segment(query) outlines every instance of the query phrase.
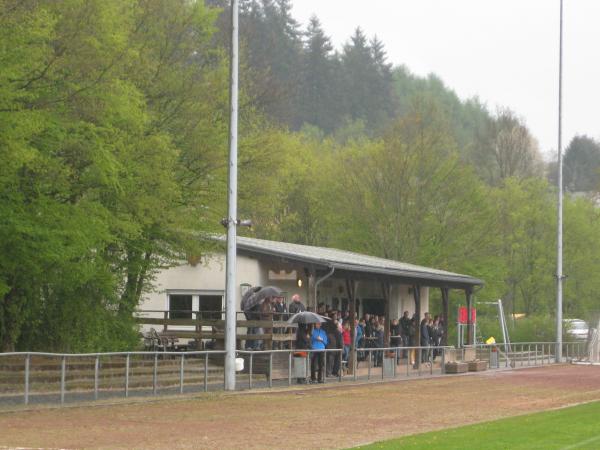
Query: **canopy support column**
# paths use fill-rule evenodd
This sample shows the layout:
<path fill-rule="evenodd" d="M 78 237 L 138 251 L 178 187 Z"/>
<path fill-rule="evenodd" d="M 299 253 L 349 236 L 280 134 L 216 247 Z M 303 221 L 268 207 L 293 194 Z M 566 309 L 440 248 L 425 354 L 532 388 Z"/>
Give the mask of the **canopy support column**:
<path fill-rule="evenodd" d="M 417 318 L 416 328 L 415 333 L 415 345 L 420 347 L 421 343 L 421 306 L 420 285 L 413 285 L 413 291 L 415 306 L 415 314 Z M 421 362 L 421 351 L 416 351 L 415 364 L 417 368 L 420 368 Z"/>
<path fill-rule="evenodd" d="M 389 319 L 390 308 L 391 294 L 392 286 L 390 282 L 386 280 L 381 283 L 382 293 L 384 301 L 384 346 L 389 346 L 390 340 L 390 317 Z"/>
<path fill-rule="evenodd" d="M 473 295 L 472 288 L 466 288 L 465 291 L 467 306 L 467 345 L 473 345 L 474 341 L 473 329 L 472 314 L 472 301 Z"/>
<path fill-rule="evenodd" d="M 443 330 L 442 345 L 447 347 L 448 343 L 448 339 L 449 317 L 449 288 L 443 287 L 441 290 L 442 298 L 442 302 Z"/>

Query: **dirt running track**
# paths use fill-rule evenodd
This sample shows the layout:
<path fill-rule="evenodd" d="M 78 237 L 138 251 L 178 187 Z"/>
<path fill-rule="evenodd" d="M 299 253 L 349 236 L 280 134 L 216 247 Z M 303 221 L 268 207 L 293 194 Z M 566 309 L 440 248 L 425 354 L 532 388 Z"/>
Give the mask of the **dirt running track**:
<path fill-rule="evenodd" d="M 170 449 L 219 448 L 343 448 L 408 434 L 548 409 L 593 400 L 600 400 L 600 367 L 582 366 L 553 366 L 549 367 L 472 375 L 355 386 L 344 386 L 245 394 L 216 394 L 179 400 L 170 399 L 153 402 L 63 408 L 59 409 L 0 413 L 0 447 L 89 448 L 166 448 Z"/>

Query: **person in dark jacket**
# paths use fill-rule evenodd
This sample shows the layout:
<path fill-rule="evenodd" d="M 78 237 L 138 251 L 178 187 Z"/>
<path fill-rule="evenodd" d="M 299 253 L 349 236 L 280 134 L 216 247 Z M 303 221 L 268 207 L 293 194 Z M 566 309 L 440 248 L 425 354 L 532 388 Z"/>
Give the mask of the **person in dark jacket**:
<path fill-rule="evenodd" d="M 296 350 L 306 350 L 310 349 L 310 336 L 307 324 L 302 323 L 298 325 L 296 336 L 295 346 Z M 302 377 L 297 379 L 297 384 L 306 384 L 306 378 Z"/>
<path fill-rule="evenodd" d="M 343 348 L 342 336 L 338 329 L 338 324 L 336 318 L 336 316 L 333 312 L 330 316 L 330 320 L 323 325 L 323 329 L 326 331 L 328 339 L 328 343 L 325 347 L 329 350 L 340 348 L 340 343 Z M 330 377 L 332 375 L 336 376 L 336 352 L 328 352 L 326 360 L 326 376 Z M 338 362 L 337 366 L 339 366 Z"/>
<path fill-rule="evenodd" d="M 329 355 L 333 361 L 332 366 L 332 370 L 331 372 L 333 376 L 338 377 L 341 369 L 341 362 L 340 358 L 342 355 L 344 346 L 343 337 L 343 329 L 339 321 L 337 320 L 333 320 L 335 329 L 334 328 L 335 344 L 335 349 L 342 350 L 342 352 L 333 352 Z"/>
<path fill-rule="evenodd" d="M 410 322 L 409 337 L 409 346 L 414 347 L 418 346 L 417 338 L 417 334 L 419 326 L 418 315 L 414 314 Z M 410 363 L 415 364 L 417 360 L 416 349 L 410 349 Z"/>
<path fill-rule="evenodd" d="M 421 333 L 420 342 L 420 347 L 429 347 L 431 338 L 429 330 L 429 313 L 425 313 L 425 317 L 421 322 L 420 329 Z M 421 350 L 421 362 L 424 362 L 428 360 L 428 349 L 425 348 Z"/>
<path fill-rule="evenodd" d="M 290 305 L 289 306 L 288 310 L 290 314 L 297 314 L 295 313 L 306 311 L 306 307 L 305 306 L 302 302 L 300 297 L 297 293 L 292 296 L 292 301 Z"/>
<path fill-rule="evenodd" d="M 407 347 L 411 345 L 410 340 L 411 319 L 410 319 L 408 311 L 405 311 L 402 318 L 400 320 L 400 325 L 402 341 L 403 346 Z M 402 356 L 408 358 L 408 351 L 404 350 Z"/>
<path fill-rule="evenodd" d="M 274 311 L 273 318 L 274 321 L 280 321 L 287 320 L 287 308 L 284 302 L 284 297 L 276 297 L 273 306 Z M 282 349 L 284 343 L 280 341 L 276 341 L 272 344 L 274 349 Z M 277 327 L 273 329 L 273 334 L 281 334 L 285 332 L 285 328 Z"/>
<path fill-rule="evenodd" d="M 401 333 L 401 327 L 398 319 L 393 319 L 391 324 L 390 331 L 391 336 L 390 341 L 390 347 L 401 347 L 403 344 Z M 400 360 L 401 352 L 397 350 L 395 352 L 397 356 L 397 363 Z"/>
<path fill-rule="evenodd" d="M 374 347 L 377 348 L 384 348 L 384 326 L 378 323 L 374 328 L 374 338 L 375 336 Z M 378 350 L 373 353 L 375 353 L 375 366 L 378 367 L 382 366 L 383 358 L 383 350 Z"/>
<path fill-rule="evenodd" d="M 402 345 L 401 330 L 401 328 L 398 319 L 393 319 L 391 323 L 390 332 L 390 345 L 393 347 L 398 347 Z"/>

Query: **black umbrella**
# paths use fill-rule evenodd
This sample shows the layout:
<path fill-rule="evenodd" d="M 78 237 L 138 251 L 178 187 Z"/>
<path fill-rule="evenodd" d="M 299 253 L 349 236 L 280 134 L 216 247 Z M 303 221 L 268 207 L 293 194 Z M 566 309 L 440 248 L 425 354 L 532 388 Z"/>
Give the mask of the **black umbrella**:
<path fill-rule="evenodd" d="M 243 294 L 240 305 L 242 311 L 245 311 L 251 308 L 247 306 L 252 296 L 262 289 L 262 287 L 260 286 L 255 286 L 247 289 L 245 293 Z"/>
<path fill-rule="evenodd" d="M 267 286 L 262 288 L 249 297 L 245 303 L 241 305 L 242 310 L 246 311 L 261 303 L 265 299 L 271 297 L 276 297 L 281 296 L 282 292 L 279 288 L 272 286 Z"/>
<path fill-rule="evenodd" d="M 319 323 L 323 323 L 331 319 L 309 311 L 305 311 L 294 314 L 287 322 L 291 324 L 294 323 L 302 324 Z"/>

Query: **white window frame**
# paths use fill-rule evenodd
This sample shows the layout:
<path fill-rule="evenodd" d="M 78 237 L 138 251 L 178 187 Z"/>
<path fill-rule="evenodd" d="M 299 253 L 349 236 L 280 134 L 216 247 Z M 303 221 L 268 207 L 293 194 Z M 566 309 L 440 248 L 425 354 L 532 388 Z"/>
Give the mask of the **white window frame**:
<path fill-rule="evenodd" d="M 225 293 L 223 290 L 189 289 L 167 289 L 165 292 L 165 298 L 164 302 L 166 311 L 170 311 L 170 295 L 192 295 L 192 312 L 199 312 L 199 305 L 200 297 L 205 296 L 221 296 L 222 300 L 221 305 L 221 310 L 223 310 L 223 305 Z M 171 326 L 170 329 L 184 331 L 194 331 L 194 326 L 183 326 Z"/>

